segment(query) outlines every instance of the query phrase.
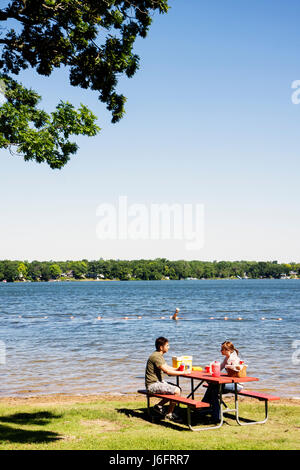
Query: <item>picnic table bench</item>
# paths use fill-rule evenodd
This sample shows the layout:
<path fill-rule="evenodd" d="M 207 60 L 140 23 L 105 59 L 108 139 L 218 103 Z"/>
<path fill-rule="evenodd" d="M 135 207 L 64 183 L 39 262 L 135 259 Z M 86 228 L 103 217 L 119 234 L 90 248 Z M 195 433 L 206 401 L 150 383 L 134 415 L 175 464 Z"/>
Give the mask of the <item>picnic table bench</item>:
<path fill-rule="evenodd" d="M 152 393 L 145 389 L 141 390 L 138 390 L 138 393 L 142 394 L 147 396 L 147 411 L 150 418 L 152 418 L 150 407 L 150 398 L 155 398 L 164 399 L 180 404 L 187 406 L 187 424 L 190 429 L 193 430 L 191 424 L 191 419 L 190 410 L 194 409 L 210 408 L 209 404 L 202 401 L 175 395 L 167 394 Z"/>
<path fill-rule="evenodd" d="M 237 395 L 257 399 L 260 401 L 264 401 L 265 405 L 265 418 L 261 421 L 256 421 L 245 423 L 240 422 L 238 414 L 237 413 L 236 420 L 239 425 L 252 424 L 262 424 L 266 422 L 268 418 L 268 405 L 269 401 L 273 401 L 280 400 L 280 397 L 252 390 L 248 390 L 242 389 L 239 391 L 237 391 Z M 227 408 L 227 407 L 226 403 L 222 400 L 222 404 Z M 203 385 L 206 389 L 209 386 L 205 384 Z M 236 400 L 236 407 L 238 406 Z M 225 411 L 229 411 L 231 410 L 227 410 Z"/>
<path fill-rule="evenodd" d="M 262 424 L 266 422 L 268 418 L 268 405 L 269 401 L 273 401 L 280 400 L 280 397 L 275 396 L 252 390 L 245 390 L 243 389 L 238 392 L 238 395 L 257 399 L 260 401 L 264 401 L 265 405 L 265 416 L 264 420 L 260 421 L 256 421 L 248 423 L 240 423 L 239 419 L 237 415 L 237 420 L 238 424 L 242 425 L 249 424 Z"/>

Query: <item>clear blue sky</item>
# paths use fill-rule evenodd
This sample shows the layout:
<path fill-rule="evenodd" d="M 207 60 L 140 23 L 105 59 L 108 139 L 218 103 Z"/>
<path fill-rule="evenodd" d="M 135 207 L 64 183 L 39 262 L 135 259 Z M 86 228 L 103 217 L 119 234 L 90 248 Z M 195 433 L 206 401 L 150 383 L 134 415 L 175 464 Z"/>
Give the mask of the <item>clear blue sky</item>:
<path fill-rule="evenodd" d="M 59 70 L 49 79 L 38 77 L 30 70 L 22 75 L 22 82 L 43 94 L 42 106 L 50 112 L 61 98 L 75 104 L 86 103 L 99 118 L 101 133 L 95 138 L 78 138 L 80 149 L 65 168 L 53 171 L 45 165 L 39 165 L 1 151 L 1 213 L 0 226 L 1 232 L 0 259 L 51 260 L 113 258 L 127 259 L 165 257 L 171 259 L 300 261 L 299 179 L 300 161 L 300 106 L 292 103 L 292 82 L 300 79 L 300 5 L 298 1 L 258 0 L 247 2 L 235 0 L 170 0 L 171 10 L 167 15 L 156 16 L 147 39 L 137 41 L 136 50 L 141 59 L 141 68 L 132 79 L 121 79 L 119 90 L 127 96 L 126 116 L 119 124 L 111 125 L 109 114 L 94 93 L 70 87 L 65 73 Z M 174 203 L 205 204 L 205 244 L 199 251 L 188 251 L 182 241 L 124 240 L 101 241 L 97 237 L 97 207 L 103 203 L 117 204 L 121 195 L 127 195 L 129 204 Z"/>

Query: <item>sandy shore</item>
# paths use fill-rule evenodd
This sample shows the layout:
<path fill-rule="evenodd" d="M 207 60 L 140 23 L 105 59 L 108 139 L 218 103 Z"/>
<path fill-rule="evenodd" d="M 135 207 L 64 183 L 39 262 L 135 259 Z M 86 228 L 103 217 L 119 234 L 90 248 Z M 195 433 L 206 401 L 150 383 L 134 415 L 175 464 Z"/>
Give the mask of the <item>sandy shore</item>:
<path fill-rule="evenodd" d="M 140 395 L 136 394 L 115 395 L 111 394 L 87 395 L 78 395 L 56 394 L 51 395 L 20 397 L 0 397 L 0 404 L 16 406 L 21 405 L 51 405 L 66 404 L 87 403 L 103 401 L 114 401 L 118 402 L 139 401 L 143 401 L 144 397 Z M 283 398 L 271 404 L 290 405 L 296 405 L 300 406 L 300 399 L 287 398 Z M 256 402 L 248 398 L 240 397 L 239 399 L 242 401 Z"/>
<path fill-rule="evenodd" d="M 17 396 L 9 397 L 0 397 L 0 404 L 14 405 L 33 404 L 39 405 L 44 404 L 57 404 L 62 403 L 69 404 L 94 402 L 105 401 L 109 400 L 112 401 L 137 401 L 141 399 L 141 395 L 136 394 L 120 395 L 113 394 L 85 395 L 52 394 L 51 395 L 37 396 L 15 397 Z"/>

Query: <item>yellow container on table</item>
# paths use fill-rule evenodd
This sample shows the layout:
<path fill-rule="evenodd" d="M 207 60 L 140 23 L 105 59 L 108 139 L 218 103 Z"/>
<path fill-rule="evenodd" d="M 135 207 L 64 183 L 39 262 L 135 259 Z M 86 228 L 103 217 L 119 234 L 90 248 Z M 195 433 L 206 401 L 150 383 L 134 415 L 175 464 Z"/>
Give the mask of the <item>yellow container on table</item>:
<path fill-rule="evenodd" d="M 182 362 L 182 358 L 180 357 L 175 356 L 173 357 L 172 358 L 172 364 L 173 368 L 176 368 L 177 369 L 180 365 Z"/>
<path fill-rule="evenodd" d="M 192 371 L 192 356 L 181 356 L 182 360 L 182 363 L 186 364 L 185 365 L 185 370 L 189 370 Z"/>
<path fill-rule="evenodd" d="M 172 358 L 172 363 L 173 367 L 177 369 L 183 362 L 185 366 L 185 370 L 192 370 L 192 356 L 175 356 L 173 357 Z"/>

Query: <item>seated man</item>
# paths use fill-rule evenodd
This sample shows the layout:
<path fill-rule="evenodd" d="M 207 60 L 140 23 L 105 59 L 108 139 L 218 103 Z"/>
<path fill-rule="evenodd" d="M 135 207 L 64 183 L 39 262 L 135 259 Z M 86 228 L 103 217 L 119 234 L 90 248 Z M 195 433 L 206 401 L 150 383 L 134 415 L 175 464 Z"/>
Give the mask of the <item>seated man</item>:
<path fill-rule="evenodd" d="M 162 337 L 158 337 L 155 342 L 156 351 L 151 354 L 147 362 L 145 376 L 145 382 L 147 390 L 153 393 L 164 394 L 180 395 L 180 388 L 163 380 L 163 373 L 174 376 L 181 375 L 183 373 L 172 367 L 168 366 L 163 356 L 168 351 L 169 347 L 168 339 Z M 174 412 L 175 403 L 171 401 L 169 407 L 167 414 L 165 416 L 166 419 L 179 422 L 182 421 Z M 154 406 L 154 410 L 158 412 L 159 414 L 164 415 L 163 409 L 163 405 L 170 401 L 166 399 L 162 399 L 158 404 Z"/>

